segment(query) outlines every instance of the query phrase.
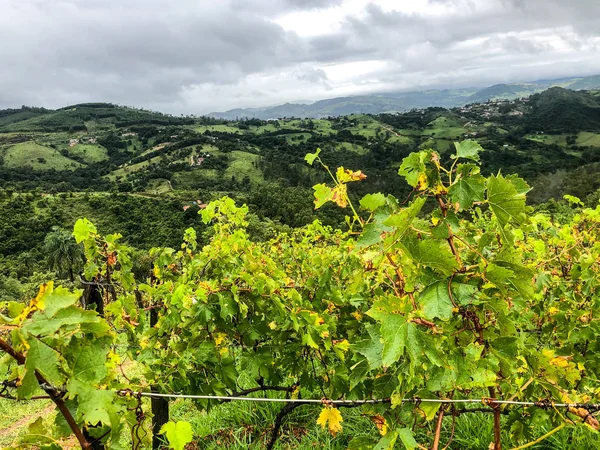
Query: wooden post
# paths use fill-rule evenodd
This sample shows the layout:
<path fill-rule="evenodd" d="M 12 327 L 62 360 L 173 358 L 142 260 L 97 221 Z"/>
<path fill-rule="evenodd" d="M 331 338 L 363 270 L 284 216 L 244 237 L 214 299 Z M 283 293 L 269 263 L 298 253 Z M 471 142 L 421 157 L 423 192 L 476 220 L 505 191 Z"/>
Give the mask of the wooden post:
<path fill-rule="evenodd" d="M 152 449 L 157 450 L 161 448 L 162 444 L 162 440 L 160 437 L 160 430 L 164 424 L 166 424 L 169 420 L 169 403 L 168 399 L 162 398 L 151 398 L 151 408 L 153 416 L 152 419 L 152 431 L 153 435 L 152 442 Z M 158 321 L 158 313 L 156 309 L 150 309 L 150 326 L 154 326 Z M 159 392 L 156 386 L 151 386 L 151 392 Z"/>

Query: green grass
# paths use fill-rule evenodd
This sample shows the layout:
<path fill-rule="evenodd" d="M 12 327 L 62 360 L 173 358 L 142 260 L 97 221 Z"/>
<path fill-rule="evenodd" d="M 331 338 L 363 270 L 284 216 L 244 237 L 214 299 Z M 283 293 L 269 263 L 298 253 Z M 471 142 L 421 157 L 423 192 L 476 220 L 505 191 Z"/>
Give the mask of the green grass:
<path fill-rule="evenodd" d="M 6 149 L 3 153 L 5 165 L 10 168 L 25 167 L 30 167 L 34 170 L 47 170 L 51 169 L 60 170 L 73 170 L 83 165 L 63 155 L 57 150 L 31 141 L 14 145 Z"/>
<path fill-rule="evenodd" d="M 70 156 L 76 156 L 83 159 L 87 163 L 92 163 L 104 161 L 108 159 L 107 149 L 99 145 L 89 144 L 78 144 L 73 147 L 69 148 L 68 151 Z"/>
<path fill-rule="evenodd" d="M 111 172 L 110 174 L 106 175 L 107 178 L 113 181 L 119 177 L 124 177 L 132 173 L 143 169 L 152 163 L 160 160 L 161 156 L 156 156 L 156 157 L 137 163 L 125 166 Z"/>
<path fill-rule="evenodd" d="M 227 125 L 202 125 L 194 127 L 197 132 L 202 133 L 205 131 L 214 132 L 235 133 L 242 134 L 243 131 L 236 127 L 231 126 Z"/>
<path fill-rule="evenodd" d="M 174 187 L 178 190 L 192 189 L 196 188 L 197 180 L 214 180 L 218 178 L 219 172 L 214 169 L 210 169 L 198 168 L 188 172 L 180 172 L 173 174 L 172 181 Z"/>
<path fill-rule="evenodd" d="M 549 145 L 553 145 L 566 146 L 566 139 L 568 135 L 564 134 L 555 135 L 545 134 L 532 134 L 525 137 L 530 140 L 538 142 Z"/>
<path fill-rule="evenodd" d="M 579 132 L 577 139 L 577 145 L 584 146 L 589 146 L 600 147 L 600 134 L 587 132 Z"/>
<path fill-rule="evenodd" d="M 285 134 L 283 135 L 287 141 L 289 145 L 296 145 L 300 143 L 306 142 L 311 137 L 311 133 L 295 133 L 291 134 Z"/>
<path fill-rule="evenodd" d="M 229 166 L 225 171 L 225 177 L 233 177 L 238 181 L 242 181 L 247 176 L 249 177 L 252 184 L 258 184 L 262 182 L 264 178 L 261 171 L 253 165 L 258 161 L 259 157 L 258 155 L 240 151 L 234 151 L 229 154 L 231 159 Z"/>
<path fill-rule="evenodd" d="M 45 422 L 49 427 L 56 413 L 50 413 L 52 403 L 48 400 L 19 401 L 0 399 L 0 448 L 5 448 L 15 441 L 15 439 L 27 432 L 27 427 L 37 419 L 37 417 L 46 416 Z"/>
<path fill-rule="evenodd" d="M 360 145 L 347 142 L 344 142 L 340 143 L 336 143 L 336 146 L 335 146 L 337 150 L 346 150 L 351 151 L 355 153 L 363 155 L 368 153 L 369 152 L 365 148 Z"/>
<path fill-rule="evenodd" d="M 191 423 L 194 437 L 194 450 L 244 450 L 249 449 L 262 450 L 270 438 L 274 422 L 281 407 L 279 403 L 231 402 L 217 405 L 207 411 L 203 410 L 192 400 L 178 400 L 170 402 L 170 419 L 174 421 L 186 421 Z M 316 448 L 328 450 L 346 450 L 353 439 L 361 437 L 372 439 L 374 443 L 381 435 L 362 408 L 342 408 L 343 431 L 334 437 L 315 423 L 321 409 L 321 405 L 303 405 L 285 417 L 275 449 L 280 450 L 312 450 Z M 27 426 L 42 416 L 47 428 L 51 427 L 55 414 L 49 401 L 17 401 L 0 399 L 0 448 L 4 448 L 26 432 Z M 463 414 L 457 418 L 452 439 L 448 448 L 452 450 L 486 450 L 493 439 L 493 419 L 491 414 Z M 587 428 L 579 426 L 575 428 L 567 427 L 538 444 L 531 446 L 531 450 L 590 450 L 599 448 L 597 434 Z M 506 417 L 502 417 L 502 438 L 503 448 L 512 448 L 526 442 L 513 442 Z M 431 445 L 434 421 L 416 432 L 416 440 L 423 445 Z M 532 441 L 552 430 L 553 426 L 541 417 L 527 441 Z M 441 445 L 446 446 L 452 434 L 452 418 L 447 416 L 442 425 Z M 133 364 L 125 363 L 124 367 L 129 377 L 139 379 L 142 375 Z M 120 443 L 126 448 L 131 445 L 129 433 L 124 432 Z M 143 425 L 149 438 L 151 421 L 148 417 Z M 144 400 L 143 407 L 146 412 L 150 409 L 149 401 Z M 404 447 L 399 443 L 394 448 L 399 450 Z"/>
<path fill-rule="evenodd" d="M 172 186 L 169 180 L 163 179 L 153 179 L 149 181 L 147 186 L 145 190 L 148 193 L 157 195 L 161 194 L 165 194 L 172 191 Z"/>

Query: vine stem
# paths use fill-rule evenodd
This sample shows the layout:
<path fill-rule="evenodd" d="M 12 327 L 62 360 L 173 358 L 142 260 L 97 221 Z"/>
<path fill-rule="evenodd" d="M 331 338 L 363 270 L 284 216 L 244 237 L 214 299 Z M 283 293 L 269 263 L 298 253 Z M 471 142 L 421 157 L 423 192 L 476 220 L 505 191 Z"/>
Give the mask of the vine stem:
<path fill-rule="evenodd" d="M 460 268 L 464 268 L 459 254 L 456 247 L 454 240 L 454 234 L 449 224 L 447 224 L 448 232 L 448 236 L 447 241 L 456 260 Z M 435 197 L 442 211 L 443 218 L 447 217 L 448 206 L 444 202 L 440 194 L 435 196 Z"/>
<path fill-rule="evenodd" d="M 516 447 L 510 450 L 520 450 L 531 447 L 541 442 L 552 435 L 553 434 L 559 431 L 566 426 L 566 423 L 562 423 L 562 424 L 545 434 L 539 438 L 526 444 Z"/>
<path fill-rule="evenodd" d="M 491 405 L 494 411 L 494 450 L 501 450 L 501 423 L 500 419 L 501 415 L 500 405 L 495 403 L 491 402 Z M 489 387 L 489 392 L 492 399 L 495 399 L 496 395 L 494 387 Z"/>
<path fill-rule="evenodd" d="M 78 426 L 60 394 L 57 394 L 53 389 L 43 388 L 45 392 L 49 395 L 51 399 L 56 405 L 68 424 L 70 428 L 75 435 L 80 444 L 82 449 L 86 450 L 90 450 L 92 447 L 83 434 L 82 430 Z M 17 351 L 7 342 L 0 338 L 0 348 L 14 359 L 16 360 L 19 365 L 23 365 L 27 359 L 24 355 Z M 36 378 L 41 386 L 49 384 L 45 378 L 36 370 L 35 373 Z"/>
<path fill-rule="evenodd" d="M 445 406 L 443 405 L 442 405 L 438 414 L 435 433 L 432 448 L 431 450 L 438 450 L 440 442 L 442 424 L 444 415 Z"/>

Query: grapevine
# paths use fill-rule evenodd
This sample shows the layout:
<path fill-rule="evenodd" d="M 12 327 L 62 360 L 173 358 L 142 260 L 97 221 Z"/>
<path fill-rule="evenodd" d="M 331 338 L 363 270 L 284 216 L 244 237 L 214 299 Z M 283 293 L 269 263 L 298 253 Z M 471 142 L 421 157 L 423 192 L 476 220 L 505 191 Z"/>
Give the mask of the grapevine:
<path fill-rule="evenodd" d="M 80 294 L 46 285 L 29 305 L 7 303 L 0 321 L 7 379 L 15 383 L 16 398 L 32 398 L 43 384 L 60 389 L 54 393 L 74 411 L 72 431 L 92 433 L 113 449 L 126 428 L 134 431 L 133 445 L 144 445 L 138 426 L 143 414 L 135 397 L 116 394 L 124 389 L 162 394 L 176 393 L 195 395 L 201 408 L 208 409 L 227 398 L 263 394 L 292 396 L 294 401 L 283 406 L 268 448 L 272 447 L 285 415 L 311 398 L 324 398 L 318 422 L 333 434 L 344 434 L 342 406 L 358 406 L 373 420 L 378 432 L 360 448 L 442 448 L 441 425 L 466 412 L 489 412 L 496 434 L 491 448 L 500 449 L 510 444 L 501 441 L 501 428 L 511 428 L 511 444 L 522 448 L 547 436 L 532 436 L 529 425 L 541 409 L 554 433 L 566 427 L 584 426 L 598 431 L 596 411 L 580 405 L 598 402 L 600 392 L 599 311 L 600 209 L 583 209 L 573 197 L 573 215 L 560 221 L 526 206 L 527 184 L 515 175 L 482 176 L 478 162 L 482 149 L 475 141 L 458 142 L 449 164 L 429 149 L 405 157 L 398 172 L 414 190 L 409 200 L 373 192 L 358 200 L 352 196 L 352 186 L 369 175 L 342 168 L 331 172 L 318 152 L 306 156 L 308 164 L 319 164 L 331 175 L 331 183 L 314 186 L 316 209 L 331 201 L 349 211 L 347 231 L 334 230 L 317 222 L 265 242 L 253 242 L 246 231 L 248 210 L 227 197 L 212 203 L 200 212 L 209 229 L 203 247 L 193 229 L 187 230 L 180 248 L 152 248 L 153 269 L 142 282 L 132 277 L 132 250 L 115 235 L 103 237 L 85 218 L 77 222 L 73 235 L 86 251 L 85 278 L 103 290 L 105 318 L 76 306 Z M 118 374 L 117 330 L 127 342 L 127 354 L 144 373 L 125 385 Z M 481 398 L 482 408 L 463 409 L 446 402 Z M 428 442 L 417 442 L 415 429 L 428 425 L 433 432 Z M 170 422 L 161 428 L 168 439 L 187 424 Z M 521 410 L 511 409 L 503 401 L 533 401 Z M 356 404 L 336 404 L 330 400 L 357 400 Z M 570 404 L 563 412 L 551 406 L 555 403 Z M 385 401 L 361 404 L 365 398 Z"/>

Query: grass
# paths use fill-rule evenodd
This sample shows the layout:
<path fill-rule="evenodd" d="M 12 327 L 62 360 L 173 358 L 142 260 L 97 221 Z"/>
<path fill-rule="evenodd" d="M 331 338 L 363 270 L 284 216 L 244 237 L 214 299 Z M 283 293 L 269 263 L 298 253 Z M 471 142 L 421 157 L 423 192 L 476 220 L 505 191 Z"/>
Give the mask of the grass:
<path fill-rule="evenodd" d="M 190 448 L 196 450 L 228 450 L 263 449 L 270 438 L 276 417 L 282 407 L 277 403 L 231 402 L 218 405 L 206 411 L 193 401 L 179 399 L 170 403 L 170 419 L 174 421 L 186 421 L 191 423 L 195 441 Z M 318 405 L 304 405 L 284 418 L 279 438 L 275 446 L 277 450 L 305 450 L 318 448 L 328 450 L 346 450 L 353 439 L 359 438 L 377 440 L 380 436 L 368 413 L 360 408 L 342 408 L 343 431 L 334 437 L 315 423 L 322 406 Z M 51 427 L 56 413 L 49 401 L 17 401 L 0 399 L 0 447 L 4 448 L 26 432 L 28 426 L 41 416 L 46 426 Z M 493 438 L 493 420 L 491 414 L 465 414 L 457 417 L 451 444 L 447 447 L 451 450 L 474 450 L 487 449 Z M 530 447 L 534 450 L 567 450 L 571 449 L 590 450 L 599 448 L 597 434 L 584 427 L 571 428 L 566 427 L 547 439 Z M 538 420 L 538 424 L 529 431 L 528 441 L 532 441 L 552 430 L 553 426 L 544 420 Z M 507 417 L 502 417 L 502 446 L 509 449 L 522 443 L 513 442 Z M 434 421 L 416 432 L 416 441 L 426 445 L 432 442 Z M 444 447 L 450 440 L 452 433 L 452 419 L 448 415 L 443 422 L 441 443 Z M 124 362 L 123 367 L 130 378 L 144 378 L 134 363 Z M 129 433 L 124 433 L 121 442 L 125 449 L 131 447 Z M 150 437 L 150 418 L 144 422 L 146 431 Z M 149 400 L 144 400 L 143 406 L 145 411 L 150 411 Z M 394 449 L 403 448 L 399 442 Z"/>
<path fill-rule="evenodd" d="M 197 181 L 201 179 L 204 180 L 213 180 L 217 179 L 219 175 L 218 171 L 214 169 L 209 169 L 199 168 L 188 172 L 180 172 L 173 174 L 172 180 L 175 188 L 179 190 L 193 189 L 197 187 Z"/>
<path fill-rule="evenodd" d="M 154 194 L 156 195 L 161 194 L 165 194 L 173 190 L 172 186 L 169 180 L 163 179 L 153 179 L 148 182 L 148 185 L 145 190 L 148 193 Z"/>
<path fill-rule="evenodd" d="M 311 135 L 310 133 L 295 133 L 291 134 L 287 134 L 283 135 L 289 144 L 294 145 L 305 142 L 309 139 L 310 139 Z"/>
<path fill-rule="evenodd" d="M 368 154 L 368 150 L 361 146 L 361 145 L 349 143 L 347 142 L 343 142 L 341 143 L 336 143 L 336 149 L 339 150 L 347 150 L 362 155 Z"/>
<path fill-rule="evenodd" d="M 73 170 L 84 165 L 62 155 L 58 150 L 30 141 L 14 145 L 5 150 L 3 154 L 6 167 L 10 168 L 25 167 L 30 167 L 34 170 L 47 170 L 52 169 L 59 170 Z"/>
<path fill-rule="evenodd" d="M 104 161 L 108 159 L 107 149 L 99 145 L 89 144 L 78 144 L 73 147 L 69 148 L 68 151 L 70 156 L 76 156 L 81 158 L 87 163 L 94 163 Z"/>
<path fill-rule="evenodd" d="M 113 181 L 119 177 L 124 177 L 131 173 L 141 170 L 146 167 L 150 165 L 151 163 L 159 161 L 161 157 L 160 155 L 153 158 L 137 163 L 119 168 L 116 170 L 105 176 L 112 181 Z"/>
<path fill-rule="evenodd" d="M 204 125 L 195 127 L 194 128 L 197 132 L 202 133 L 206 131 L 212 132 L 216 132 L 233 133 L 242 134 L 243 131 L 236 127 L 231 126 L 227 125 Z"/>
<path fill-rule="evenodd" d="M 584 146 L 589 146 L 600 147 L 600 134 L 587 132 L 579 132 L 577 139 L 577 145 Z"/>
<path fill-rule="evenodd" d="M 260 184 L 264 178 L 261 171 L 254 164 L 258 161 L 259 157 L 258 155 L 240 151 L 234 151 L 230 153 L 231 160 L 228 167 L 225 171 L 225 177 L 234 177 L 238 181 L 242 181 L 247 176 L 252 184 Z"/>

